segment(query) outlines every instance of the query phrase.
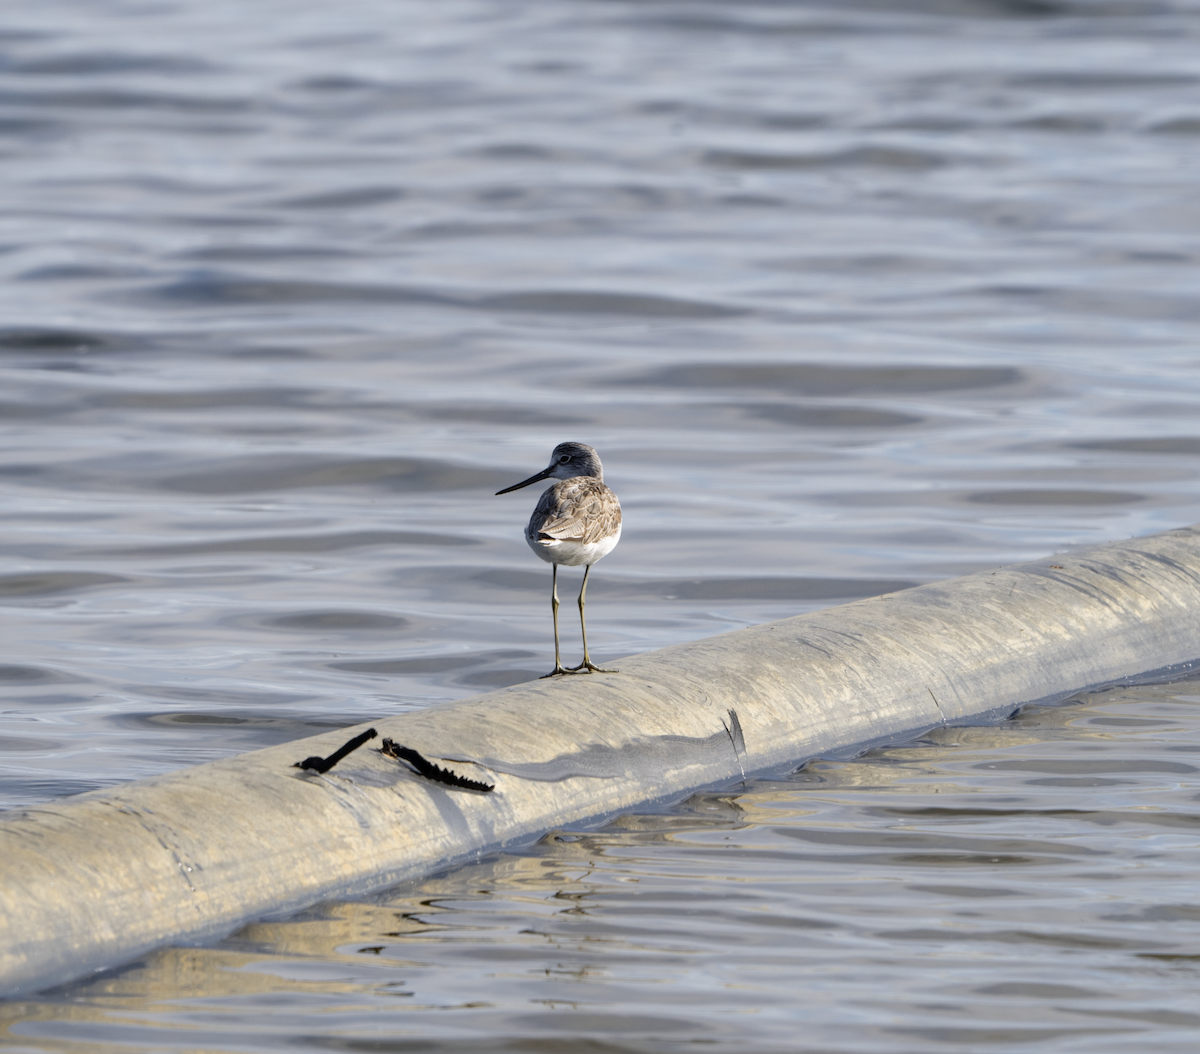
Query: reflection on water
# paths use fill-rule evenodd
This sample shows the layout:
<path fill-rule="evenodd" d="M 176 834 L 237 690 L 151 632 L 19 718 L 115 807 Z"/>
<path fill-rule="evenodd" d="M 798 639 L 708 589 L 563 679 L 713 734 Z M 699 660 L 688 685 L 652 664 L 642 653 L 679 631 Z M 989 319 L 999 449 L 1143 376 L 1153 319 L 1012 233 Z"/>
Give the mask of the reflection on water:
<path fill-rule="evenodd" d="M 816 760 L 791 777 L 694 797 L 663 812 L 622 817 L 600 830 L 555 830 L 535 845 L 360 900 L 325 904 L 289 918 L 252 924 L 211 948 L 169 948 L 140 963 L 0 1009 L 4 1038 L 18 1049 L 40 1050 L 621 1051 L 666 1051 L 695 1046 L 729 1052 L 995 1050 L 1127 1052 L 1189 1050 L 1200 1023 L 1194 993 L 1200 953 L 1200 906 L 1195 893 L 1200 782 L 1200 694 L 1185 684 L 1104 692 L 1051 708 L 1031 708 L 998 727 L 939 729 L 922 741 L 876 750 L 850 761 Z"/>

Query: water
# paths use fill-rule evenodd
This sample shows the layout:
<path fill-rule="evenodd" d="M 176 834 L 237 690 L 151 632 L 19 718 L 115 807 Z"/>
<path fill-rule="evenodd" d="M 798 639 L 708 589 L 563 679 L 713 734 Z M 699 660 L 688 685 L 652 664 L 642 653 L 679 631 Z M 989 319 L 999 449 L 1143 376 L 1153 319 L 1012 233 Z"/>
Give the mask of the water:
<path fill-rule="evenodd" d="M 625 536 L 589 585 L 589 642 L 598 661 L 921 582 L 1200 520 L 1200 318 L 1196 298 L 1200 6 L 1193 2 L 633 3 L 180 3 L 47 1 L 0 13 L 0 414 L 4 544 L 0 577 L 0 806 L 26 805 L 525 680 L 551 666 L 547 572 L 520 540 L 534 494 L 491 495 L 542 467 L 558 440 L 596 445 L 625 510 Z M 902 1023 L 933 997 L 900 964 L 919 952 L 899 937 L 878 955 L 851 937 L 817 971 L 780 959 L 783 1004 L 753 988 L 735 1015 L 744 1050 L 781 1043 L 777 1016 L 846 1023 L 883 999 Z M 240 1025 L 220 1049 L 287 1046 L 294 1012 L 315 997 L 338 1004 L 344 962 L 322 945 L 315 979 L 279 996 L 288 1012 L 252 1041 Z M 668 840 L 635 840 L 668 903 L 726 886 L 714 861 L 676 872 Z M 1148 865 L 1162 834 L 1130 829 L 1130 863 L 1108 887 L 1134 904 L 1158 904 Z M 812 1049 L 925 1050 L 929 1037 L 875 1026 L 812 1040 Z M 873 901 L 899 932 L 923 928 L 931 905 L 898 877 Z M 505 898 L 555 860 L 563 846 L 484 865 Z M 1131 990 L 1097 945 L 1075 949 L 1102 1008 Z M 170 960 L 203 966 L 194 984 L 250 993 L 249 970 L 225 977 L 226 947 Z M 962 1049 L 1073 1049 L 1049 1024 L 1039 1038 L 951 1039 Z M 732 975 L 701 971 L 674 985 L 670 999 L 701 1008 Z M 1028 794 L 1018 769 L 974 770 L 961 792 Z M 139 972 L 120 975 L 129 1014 L 146 1014 L 159 989 Z M 646 986 L 632 967 L 592 1010 L 607 1017 Z M 1168 1051 L 1176 1034 L 1145 1022 L 1111 1043 Z M 1041 1020 L 1052 998 L 1011 990 L 1001 1016 Z M 1081 845 L 1113 834 L 1070 814 L 1054 830 Z M 1084 762 L 1095 743 L 1068 721 L 1056 748 Z M 873 977 L 872 992 L 817 991 L 833 972 Z M 1171 812 L 1180 787 L 1147 786 L 1144 805 Z M 652 1029 L 604 1038 L 613 1049 L 650 1049 Z M 726 949 L 739 926 L 715 922 L 698 946 Z M 281 956 L 315 921 L 270 929 Z M 1091 903 L 1084 871 L 1063 877 L 1062 896 Z M 490 978 L 468 999 L 503 1004 L 508 982 Z M 451 1013 L 467 1047 L 491 1034 Z M 491 952 L 521 963 L 515 929 Z M 1100 941 L 1111 926 L 1091 913 L 1078 926 Z M 145 1034 L 116 1045 L 192 1043 Z M 799 940 L 790 928 L 771 938 L 781 955 Z M 694 823 L 693 806 L 649 824 Z M 1108 729 L 1134 751 L 1138 725 Z M 451 931 L 429 955 L 463 952 Z M 769 875 L 746 885 L 772 904 Z M 1187 975 L 1186 959 L 1153 969 Z"/>

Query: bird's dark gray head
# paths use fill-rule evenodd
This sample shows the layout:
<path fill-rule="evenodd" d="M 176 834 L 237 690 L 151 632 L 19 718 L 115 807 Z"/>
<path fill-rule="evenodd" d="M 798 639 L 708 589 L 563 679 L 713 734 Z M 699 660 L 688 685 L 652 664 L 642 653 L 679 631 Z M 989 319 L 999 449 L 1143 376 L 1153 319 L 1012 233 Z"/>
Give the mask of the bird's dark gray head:
<path fill-rule="evenodd" d="M 603 469 L 599 456 L 594 448 L 585 444 L 574 442 L 565 442 L 557 445 L 551 456 L 550 467 L 555 478 L 566 479 L 581 476 L 593 477 L 603 480 Z"/>
<path fill-rule="evenodd" d="M 567 479 L 584 476 L 603 480 L 603 468 L 599 457 L 594 448 L 585 444 L 574 442 L 565 442 L 557 445 L 552 453 L 549 466 L 541 472 L 517 484 L 499 491 L 497 495 L 508 493 L 548 478 Z"/>

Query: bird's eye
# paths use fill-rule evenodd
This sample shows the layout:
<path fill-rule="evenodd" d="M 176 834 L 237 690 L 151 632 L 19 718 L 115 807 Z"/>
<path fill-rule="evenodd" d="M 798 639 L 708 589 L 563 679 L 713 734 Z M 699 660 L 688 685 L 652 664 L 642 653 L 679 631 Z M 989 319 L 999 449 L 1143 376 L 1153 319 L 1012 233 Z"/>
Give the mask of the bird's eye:
<path fill-rule="evenodd" d="M 559 457 L 559 464 L 565 464 L 571 461 L 571 456 L 564 454 Z"/>

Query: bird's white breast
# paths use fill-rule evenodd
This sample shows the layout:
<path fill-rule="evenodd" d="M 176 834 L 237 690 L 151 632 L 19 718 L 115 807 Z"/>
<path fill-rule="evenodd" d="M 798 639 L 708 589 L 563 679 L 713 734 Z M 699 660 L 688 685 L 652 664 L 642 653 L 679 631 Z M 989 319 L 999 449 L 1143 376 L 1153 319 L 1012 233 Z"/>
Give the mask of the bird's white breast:
<path fill-rule="evenodd" d="M 590 565 L 595 563 L 614 549 L 620 538 L 621 530 L 619 524 L 615 532 L 595 542 L 585 543 L 569 539 L 546 539 L 527 533 L 527 541 L 531 548 L 541 559 L 554 564 L 573 566 Z"/>

